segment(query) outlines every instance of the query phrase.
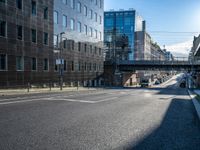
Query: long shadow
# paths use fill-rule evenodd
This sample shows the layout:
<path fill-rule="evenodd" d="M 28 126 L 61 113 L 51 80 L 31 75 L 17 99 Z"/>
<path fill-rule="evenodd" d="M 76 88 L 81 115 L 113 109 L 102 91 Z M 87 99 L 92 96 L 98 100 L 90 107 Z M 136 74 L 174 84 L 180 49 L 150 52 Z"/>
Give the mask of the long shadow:
<path fill-rule="evenodd" d="M 193 105 L 191 101 L 189 100 L 178 99 L 174 98 L 172 101 L 160 126 L 151 133 L 137 143 L 124 148 L 124 147 L 121 149 L 134 150 L 200 150 L 200 123 L 197 116 Z"/>

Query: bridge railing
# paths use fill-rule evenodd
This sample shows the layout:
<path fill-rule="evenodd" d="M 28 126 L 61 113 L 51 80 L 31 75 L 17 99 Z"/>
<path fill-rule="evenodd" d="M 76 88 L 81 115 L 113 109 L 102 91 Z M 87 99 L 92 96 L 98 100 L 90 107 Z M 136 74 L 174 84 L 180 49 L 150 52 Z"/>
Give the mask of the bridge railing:
<path fill-rule="evenodd" d="M 147 64 L 151 65 L 155 64 L 156 65 L 191 65 L 200 64 L 200 61 L 196 60 L 188 60 L 188 58 L 184 57 L 177 57 L 172 60 L 155 59 L 148 59 L 148 58 L 136 60 L 119 60 L 118 59 L 117 64 L 130 64 L 135 65 L 133 64 L 144 65 L 149 65 Z"/>

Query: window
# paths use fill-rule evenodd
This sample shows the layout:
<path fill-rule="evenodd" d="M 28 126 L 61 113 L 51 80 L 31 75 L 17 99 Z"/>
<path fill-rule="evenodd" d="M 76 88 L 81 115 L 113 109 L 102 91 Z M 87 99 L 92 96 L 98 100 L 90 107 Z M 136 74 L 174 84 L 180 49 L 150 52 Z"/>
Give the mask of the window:
<path fill-rule="evenodd" d="M 34 1 L 32 1 L 32 7 L 31 5 L 32 9 L 32 15 L 36 16 L 36 2 Z"/>
<path fill-rule="evenodd" d="M 6 3 L 6 0 L 0 0 L 0 3 Z"/>
<path fill-rule="evenodd" d="M 64 71 L 67 71 L 67 62 L 68 61 L 64 60 L 64 66 L 63 67 Z"/>
<path fill-rule="evenodd" d="M 95 47 L 95 54 L 97 54 L 97 47 Z"/>
<path fill-rule="evenodd" d="M 56 11 L 54 11 L 54 23 L 57 24 L 58 24 L 58 12 Z"/>
<path fill-rule="evenodd" d="M 88 7 L 84 6 L 84 15 L 87 16 L 87 8 Z"/>
<path fill-rule="evenodd" d="M 67 40 L 64 40 L 63 43 L 63 48 L 67 48 Z"/>
<path fill-rule="evenodd" d="M 22 0 L 16 0 L 16 6 L 18 9 L 22 9 Z"/>
<path fill-rule="evenodd" d="M 71 44 L 72 44 L 72 50 L 74 50 L 74 48 L 75 42 L 73 40 Z"/>
<path fill-rule="evenodd" d="M 86 45 L 85 43 L 84 48 L 85 54 L 87 51 L 87 43 Z"/>
<path fill-rule="evenodd" d="M 66 4 L 67 6 L 67 0 L 62 0 L 63 4 Z"/>
<path fill-rule="evenodd" d="M 95 38 L 98 38 L 97 30 L 95 30 Z"/>
<path fill-rule="evenodd" d="M 89 15 L 90 13 L 90 19 L 93 19 L 93 11 L 91 9 Z"/>
<path fill-rule="evenodd" d="M 56 60 L 54 60 L 54 71 L 58 71 L 58 65 L 56 64 Z"/>
<path fill-rule="evenodd" d="M 78 42 L 78 51 L 81 51 L 81 42 Z"/>
<path fill-rule="evenodd" d="M 75 0 L 71 0 L 71 5 L 70 3 L 71 8 L 73 8 L 74 10 L 75 6 Z"/>
<path fill-rule="evenodd" d="M 74 61 L 71 61 L 71 71 L 74 71 Z"/>
<path fill-rule="evenodd" d="M 0 19 L 0 36 L 1 36 L 5 37 L 6 35 L 6 22 L 5 21 L 1 21 Z"/>
<path fill-rule="evenodd" d="M 33 29 L 31 31 L 31 39 L 33 43 L 36 43 L 36 31 L 37 30 Z"/>
<path fill-rule="evenodd" d="M 84 32 L 87 36 L 87 25 L 84 25 Z"/>
<path fill-rule="evenodd" d="M 48 59 L 46 57 L 43 61 L 43 69 L 44 71 L 48 71 L 49 67 Z"/>
<path fill-rule="evenodd" d="M 98 5 L 98 0 L 95 0 L 95 5 Z"/>
<path fill-rule="evenodd" d="M 75 30 L 75 21 L 76 20 L 72 19 L 70 21 L 70 26 L 71 30 Z"/>
<path fill-rule="evenodd" d="M 63 26 L 66 27 L 67 27 L 67 16 L 63 15 Z"/>
<path fill-rule="evenodd" d="M 0 54 L 0 70 L 6 70 L 7 66 L 7 62 L 6 55 L 4 54 Z"/>
<path fill-rule="evenodd" d="M 81 32 L 81 22 L 78 22 L 77 24 L 77 28 L 78 32 Z"/>
<path fill-rule="evenodd" d="M 78 62 L 78 68 L 77 66 L 79 72 L 80 70 L 81 72 L 81 62 Z"/>
<path fill-rule="evenodd" d="M 95 21 L 97 22 L 98 21 L 97 17 L 97 13 L 95 11 Z"/>
<path fill-rule="evenodd" d="M 102 7 L 102 0 L 99 0 L 100 5 L 99 6 L 101 9 Z"/>
<path fill-rule="evenodd" d="M 84 66 L 84 70 L 87 71 L 87 62 L 85 62 Z"/>
<path fill-rule="evenodd" d="M 45 7 L 44 10 L 44 19 L 47 20 L 48 18 L 48 7 Z"/>
<path fill-rule="evenodd" d="M 54 35 L 54 47 L 58 47 L 58 35 Z"/>
<path fill-rule="evenodd" d="M 36 58 L 32 58 L 31 61 L 31 67 L 32 71 L 36 71 L 37 69 L 37 62 Z"/>
<path fill-rule="evenodd" d="M 102 24 L 102 18 L 103 17 L 99 16 L 99 23 Z"/>
<path fill-rule="evenodd" d="M 90 31 L 89 29 L 90 33 L 91 38 L 93 35 L 93 30 L 90 26 Z"/>
<path fill-rule="evenodd" d="M 48 45 L 48 33 L 44 32 L 43 35 L 43 41 L 44 45 Z"/>
<path fill-rule="evenodd" d="M 17 38 L 18 40 L 22 40 L 23 36 L 22 26 L 18 25 L 17 26 Z"/>
<path fill-rule="evenodd" d="M 90 54 L 92 54 L 92 45 L 90 45 Z"/>
<path fill-rule="evenodd" d="M 16 69 L 17 71 L 21 71 L 24 70 L 24 61 L 22 56 L 17 56 L 16 59 Z"/>
<path fill-rule="evenodd" d="M 99 48 L 99 53 L 100 57 L 102 52 L 101 49 L 102 48 Z"/>
<path fill-rule="evenodd" d="M 81 3 L 79 1 L 77 4 L 77 10 L 80 14 L 81 12 Z"/>
<path fill-rule="evenodd" d="M 102 40 L 102 34 L 103 33 L 99 32 L 99 39 Z"/>

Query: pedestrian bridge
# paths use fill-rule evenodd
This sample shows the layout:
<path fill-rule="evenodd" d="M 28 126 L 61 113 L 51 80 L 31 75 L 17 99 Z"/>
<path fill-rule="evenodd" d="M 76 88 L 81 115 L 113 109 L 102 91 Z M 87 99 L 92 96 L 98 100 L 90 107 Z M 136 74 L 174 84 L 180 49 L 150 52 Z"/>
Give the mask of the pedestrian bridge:
<path fill-rule="evenodd" d="M 117 61 L 117 63 L 111 63 L 110 61 L 110 64 L 115 65 L 116 68 L 121 71 L 128 71 L 143 70 L 147 70 L 152 71 L 150 70 L 155 70 L 172 71 L 170 70 L 177 71 L 200 71 L 200 62 L 196 61 L 180 60 L 173 60 L 169 61 L 159 60 L 136 60 L 134 61 Z M 109 65 L 109 62 L 106 62 L 106 65 Z"/>

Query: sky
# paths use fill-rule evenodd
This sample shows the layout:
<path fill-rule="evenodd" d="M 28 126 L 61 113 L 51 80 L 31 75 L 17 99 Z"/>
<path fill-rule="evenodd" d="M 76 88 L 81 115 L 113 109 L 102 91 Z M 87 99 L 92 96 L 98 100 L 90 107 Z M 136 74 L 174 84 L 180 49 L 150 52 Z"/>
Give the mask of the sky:
<path fill-rule="evenodd" d="M 147 25 L 146 24 L 147 31 L 151 36 L 154 42 L 157 42 L 162 48 L 165 44 L 166 49 L 170 51 L 177 57 L 187 57 L 192 45 L 193 37 L 200 35 L 200 0 L 104 0 L 104 5 L 106 12 L 112 9 L 117 10 L 122 9 L 127 10 L 131 8 L 135 9 L 140 16 L 146 21 Z"/>

